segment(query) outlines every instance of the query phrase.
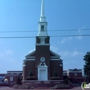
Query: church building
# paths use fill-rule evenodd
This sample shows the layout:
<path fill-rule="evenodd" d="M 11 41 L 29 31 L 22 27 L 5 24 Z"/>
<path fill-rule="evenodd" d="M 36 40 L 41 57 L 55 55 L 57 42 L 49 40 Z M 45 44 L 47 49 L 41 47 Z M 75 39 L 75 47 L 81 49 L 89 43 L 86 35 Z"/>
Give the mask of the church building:
<path fill-rule="evenodd" d="M 36 50 L 32 52 L 25 56 L 25 60 L 23 60 L 23 80 L 26 80 L 26 77 L 28 77 L 28 74 L 30 70 L 32 71 L 34 76 L 36 76 L 37 80 L 40 81 L 46 81 L 51 80 L 51 78 L 53 75 L 54 71 L 56 72 L 58 77 L 61 77 L 58 79 L 62 81 L 63 79 L 63 64 L 62 60 L 61 60 L 59 55 L 54 52 L 50 50 L 50 36 L 48 34 L 47 24 L 49 23 L 46 22 L 46 18 L 44 14 L 44 0 L 42 0 L 41 7 L 41 13 L 40 20 L 38 24 L 38 30 L 37 34 L 38 33 L 36 37 L 35 49 Z"/>

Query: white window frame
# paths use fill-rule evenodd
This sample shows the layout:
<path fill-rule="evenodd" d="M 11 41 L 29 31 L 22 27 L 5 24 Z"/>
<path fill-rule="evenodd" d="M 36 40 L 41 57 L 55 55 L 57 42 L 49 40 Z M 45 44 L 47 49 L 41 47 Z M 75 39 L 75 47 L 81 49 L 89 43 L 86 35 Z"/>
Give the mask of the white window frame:
<path fill-rule="evenodd" d="M 10 81 L 13 81 L 13 77 L 10 77 Z"/>
<path fill-rule="evenodd" d="M 77 73 L 75 73 L 75 76 L 77 76 Z"/>

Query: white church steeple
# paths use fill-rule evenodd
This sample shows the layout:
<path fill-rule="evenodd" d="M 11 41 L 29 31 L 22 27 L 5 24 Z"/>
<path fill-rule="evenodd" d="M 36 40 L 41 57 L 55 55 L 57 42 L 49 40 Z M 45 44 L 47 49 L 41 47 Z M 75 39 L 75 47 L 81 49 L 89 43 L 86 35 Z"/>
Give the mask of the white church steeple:
<path fill-rule="evenodd" d="M 44 10 L 44 0 L 42 0 L 41 9 L 41 13 L 40 22 L 45 22 Z"/>
<path fill-rule="evenodd" d="M 45 19 L 44 8 L 44 0 L 42 0 L 41 6 L 41 10 L 40 21 L 38 25 L 38 35 L 36 36 L 45 36 L 43 37 L 48 36 L 47 31 L 47 22 L 45 21 L 46 17 Z"/>

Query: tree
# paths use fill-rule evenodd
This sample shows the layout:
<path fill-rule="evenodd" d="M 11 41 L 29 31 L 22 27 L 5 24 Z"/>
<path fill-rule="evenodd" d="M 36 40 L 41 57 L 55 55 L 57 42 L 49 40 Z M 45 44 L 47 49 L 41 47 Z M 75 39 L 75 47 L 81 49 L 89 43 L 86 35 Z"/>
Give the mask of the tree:
<path fill-rule="evenodd" d="M 55 70 L 53 73 L 53 77 L 57 77 L 57 74 Z"/>
<path fill-rule="evenodd" d="M 85 64 L 84 67 L 84 74 L 88 80 L 89 83 L 90 81 L 90 52 L 87 52 L 85 56 L 84 57 Z"/>
<path fill-rule="evenodd" d="M 64 75 L 66 76 L 63 76 L 63 80 L 65 84 L 68 84 L 69 80 L 68 76 Z"/>
<path fill-rule="evenodd" d="M 17 80 L 16 84 L 17 82 L 17 85 L 21 85 L 22 83 L 21 84 L 21 80 L 20 76 L 18 76 Z"/>
<path fill-rule="evenodd" d="M 33 76 L 33 74 L 31 70 L 30 69 L 28 76 Z"/>

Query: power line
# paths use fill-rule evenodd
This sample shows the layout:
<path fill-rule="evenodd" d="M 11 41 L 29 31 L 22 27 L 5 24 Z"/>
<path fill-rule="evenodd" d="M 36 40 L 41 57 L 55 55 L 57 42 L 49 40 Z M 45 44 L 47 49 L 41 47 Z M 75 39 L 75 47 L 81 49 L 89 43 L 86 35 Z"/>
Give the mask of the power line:
<path fill-rule="evenodd" d="M 52 37 L 71 37 L 84 36 L 90 36 L 90 34 L 85 34 L 87 35 L 67 35 L 55 36 L 49 36 Z M 1 38 L 35 38 L 37 36 L 26 36 L 24 37 L 0 37 Z"/>
<path fill-rule="evenodd" d="M 86 31 L 84 30 L 88 31 L 86 30 L 90 31 L 90 29 L 65 29 L 67 30 L 63 29 L 65 30 L 48 30 L 49 32 L 54 31 L 54 32 L 57 31 L 76 31 L 80 30 L 81 31 Z M 30 31 L 28 30 L 26 31 L 0 31 L 0 33 L 8 33 L 21 32 L 38 32 L 38 30 L 34 30 Z"/>

